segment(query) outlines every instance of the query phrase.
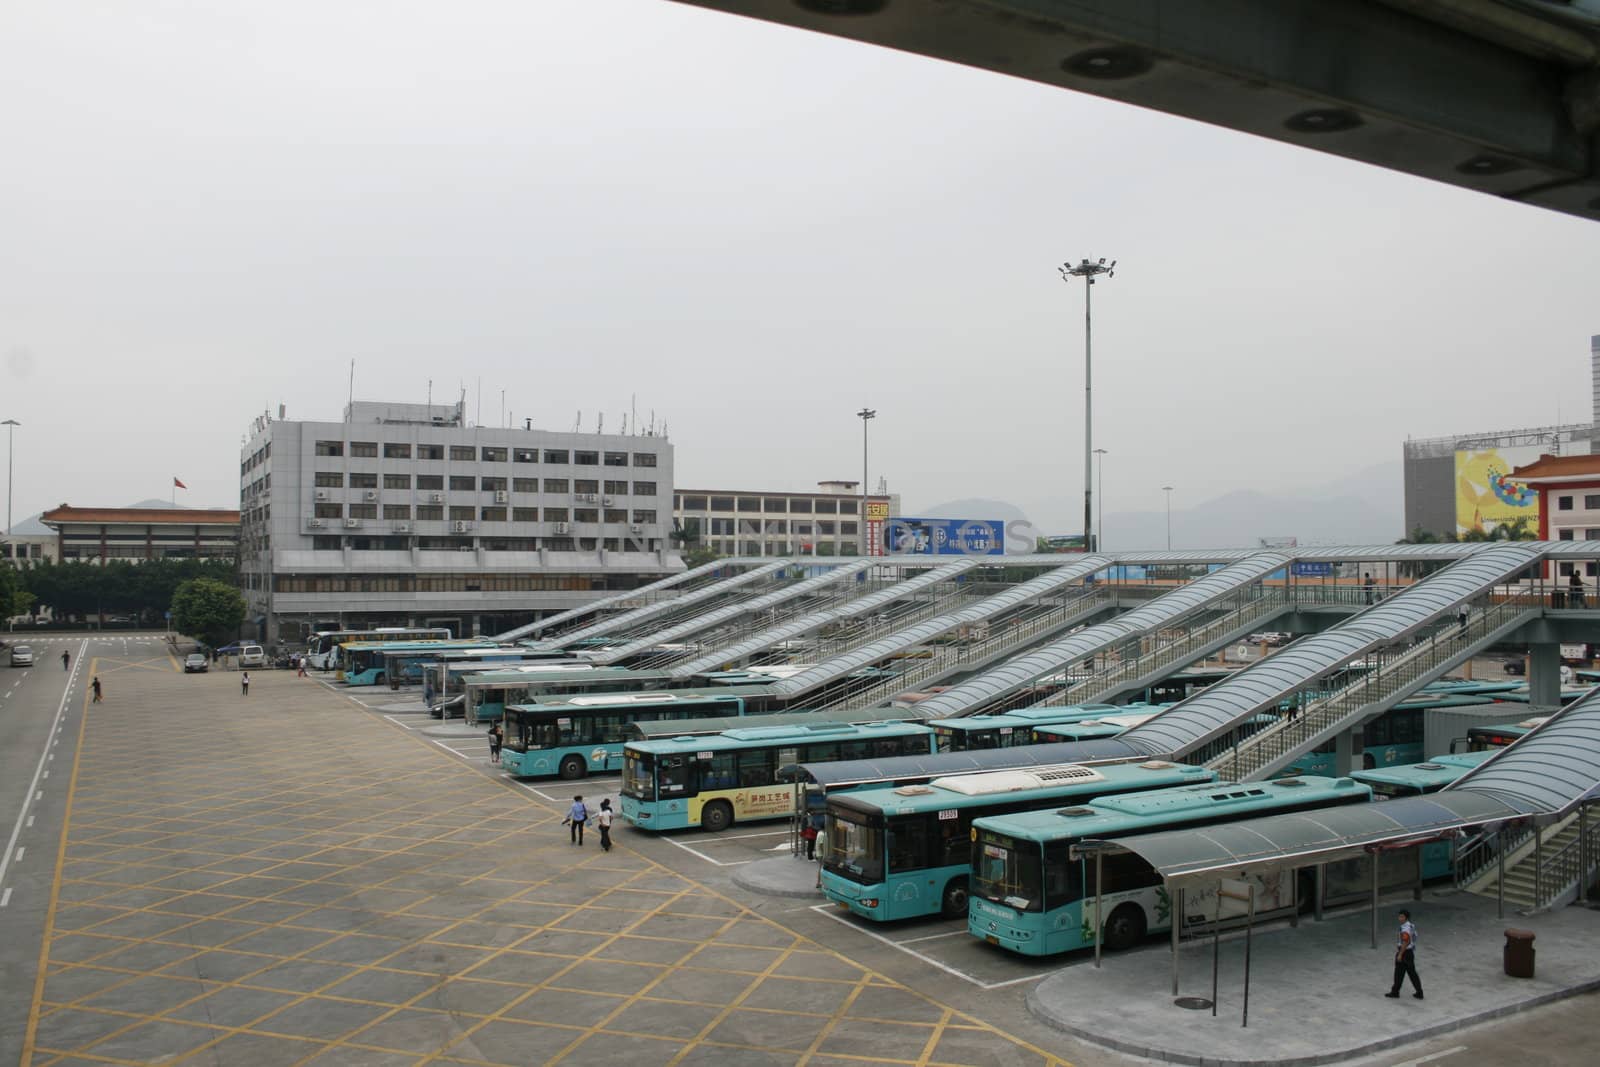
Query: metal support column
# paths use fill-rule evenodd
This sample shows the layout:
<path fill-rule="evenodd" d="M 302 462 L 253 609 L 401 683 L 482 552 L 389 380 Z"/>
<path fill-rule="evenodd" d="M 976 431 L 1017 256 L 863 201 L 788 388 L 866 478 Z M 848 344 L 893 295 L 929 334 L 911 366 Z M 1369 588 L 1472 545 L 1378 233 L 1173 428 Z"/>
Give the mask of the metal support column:
<path fill-rule="evenodd" d="M 1320 863 L 1316 865 L 1315 873 L 1313 911 L 1314 921 L 1319 922 L 1323 921 L 1323 902 L 1326 890 L 1326 864 Z"/>
<path fill-rule="evenodd" d="M 1184 889 L 1179 887 L 1174 898 L 1169 894 L 1169 900 L 1175 899 L 1176 904 L 1171 914 L 1172 995 L 1177 996 L 1180 988 L 1180 933 L 1183 920 Z"/>
<path fill-rule="evenodd" d="M 1372 851 L 1369 855 L 1371 859 L 1372 869 L 1370 919 L 1371 947 L 1376 950 L 1378 935 L 1378 911 L 1379 885 L 1379 874 L 1378 853 Z"/>
<path fill-rule="evenodd" d="M 1497 830 L 1495 834 L 1496 842 L 1497 866 L 1497 917 L 1503 919 L 1505 914 L 1504 903 L 1505 875 L 1505 852 L 1503 831 Z"/>
<path fill-rule="evenodd" d="M 1095 859 L 1095 965 L 1097 969 L 1101 966 L 1102 950 L 1102 893 L 1103 851 L 1096 849 Z"/>

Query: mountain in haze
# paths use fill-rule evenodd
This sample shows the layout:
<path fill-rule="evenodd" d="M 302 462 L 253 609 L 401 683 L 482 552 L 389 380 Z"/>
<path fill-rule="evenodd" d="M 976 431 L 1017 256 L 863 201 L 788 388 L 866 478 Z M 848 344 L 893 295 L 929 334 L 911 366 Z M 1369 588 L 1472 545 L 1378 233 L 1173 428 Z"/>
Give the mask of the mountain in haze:
<path fill-rule="evenodd" d="M 1296 538 L 1299 544 L 1385 544 L 1403 536 L 1403 468 L 1399 461 L 1368 467 L 1338 479 L 1290 493 L 1247 490 L 1225 494 L 1190 507 L 1174 506 L 1171 515 L 1171 544 L 1174 549 L 1255 548 L 1263 538 Z M 1167 546 L 1167 516 L 1165 510 L 1106 513 L 1103 523 L 1103 547 L 1110 549 L 1161 549 Z M 1026 513 L 1012 504 L 980 498 L 969 498 L 907 512 L 922 517 L 1027 520 Z M 1077 528 L 1047 531 L 1041 533 L 1078 533 Z"/>

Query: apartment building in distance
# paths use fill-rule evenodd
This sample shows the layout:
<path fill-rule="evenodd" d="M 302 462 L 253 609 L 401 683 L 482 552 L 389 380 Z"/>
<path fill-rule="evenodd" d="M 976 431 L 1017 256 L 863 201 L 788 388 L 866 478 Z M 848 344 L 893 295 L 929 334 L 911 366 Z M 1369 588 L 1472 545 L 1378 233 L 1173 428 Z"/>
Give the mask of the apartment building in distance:
<path fill-rule="evenodd" d="M 260 638 L 271 643 L 297 641 L 318 629 L 441 624 L 460 634 L 497 632 L 620 590 L 631 589 L 684 569 L 668 538 L 674 452 L 664 436 L 575 433 L 467 424 L 462 403 L 448 405 L 352 402 L 339 422 L 256 419 L 240 452 L 241 585 Z"/>
<path fill-rule="evenodd" d="M 823 556 L 882 555 L 882 523 L 900 512 L 899 494 L 868 494 L 865 549 L 863 554 L 860 483 L 855 481 L 823 481 L 811 492 L 785 492 L 766 490 L 737 490 L 677 489 L 673 495 L 673 515 L 680 529 L 697 529 L 698 543 L 723 555 L 766 556 L 818 555 Z"/>

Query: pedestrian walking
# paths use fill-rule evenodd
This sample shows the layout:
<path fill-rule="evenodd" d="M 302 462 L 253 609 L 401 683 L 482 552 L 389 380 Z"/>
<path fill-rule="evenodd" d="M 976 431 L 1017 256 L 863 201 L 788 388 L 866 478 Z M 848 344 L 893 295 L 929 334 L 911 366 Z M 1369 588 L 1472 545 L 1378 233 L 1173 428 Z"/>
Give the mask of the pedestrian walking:
<path fill-rule="evenodd" d="M 63 665 L 63 670 L 66 671 L 70 670 L 70 652 L 65 650 L 62 653 L 61 658 Z"/>
<path fill-rule="evenodd" d="M 588 819 L 589 813 L 581 795 L 576 795 L 564 823 L 570 826 L 570 837 L 571 843 L 581 846 L 583 842 L 583 834 L 584 826 Z"/>
<path fill-rule="evenodd" d="M 496 721 L 488 732 L 488 740 L 492 764 L 498 764 L 503 742 L 503 734 L 500 724 Z"/>
<path fill-rule="evenodd" d="M 808 861 L 814 861 L 817 835 L 818 831 L 813 821 L 809 815 L 803 815 L 804 822 L 800 835 L 804 843 L 805 857 Z"/>
<path fill-rule="evenodd" d="M 1414 990 L 1413 997 L 1420 1000 L 1425 998 L 1415 964 L 1415 954 L 1417 942 L 1417 932 L 1408 910 L 1402 909 L 1398 913 L 1399 925 L 1392 988 L 1384 995 L 1389 998 L 1398 998 L 1404 977 L 1408 976 Z"/>
<path fill-rule="evenodd" d="M 241 674 L 241 684 L 242 696 L 248 697 L 250 682 L 249 673 L 246 671 Z"/>
<path fill-rule="evenodd" d="M 1366 572 L 1363 579 L 1363 586 L 1365 597 L 1365 603 L 1370 605 L 1375 603 L 1375 582 L 1370 572 Z"/>
<path fill-rule="evenodd" d="M 1569 587 L 1568 606 L 1572 608 L 1581 609 L 1585 608 L 1585 591 L 1583 583 L 1575 563 L 1574 568 L 1569 576 Z"/>
<path fill-rule="evenodd" d="M 1466 602 L 1463 602 L 1458 606 L 1457 617 L 1458 628 L 1457 637 L 1464 640 L 1468 632 L 1469 610 L 1468 606 Z"/>
<path fill-rule="evenodd" d="M 91 683 L 92 695 L 92 703 L 98 703 L 102 702 L 102 685 L 98 676 L 94 676 Z"/>
<path fill-rule="evenodd" d="M 301 654 L 296 657 L 297 677 L 308 677 L 308 673 L 306 668 L 307 660 L 306 654 Z"/>
<path fill-rule="evenodd" d="M 602 850 L 608 853 L 611 849 L 611 842 L 610 833 L 613 817 L 612 805 L 609 798 L 603 798 L 597 816 L 597 822 Z"/>

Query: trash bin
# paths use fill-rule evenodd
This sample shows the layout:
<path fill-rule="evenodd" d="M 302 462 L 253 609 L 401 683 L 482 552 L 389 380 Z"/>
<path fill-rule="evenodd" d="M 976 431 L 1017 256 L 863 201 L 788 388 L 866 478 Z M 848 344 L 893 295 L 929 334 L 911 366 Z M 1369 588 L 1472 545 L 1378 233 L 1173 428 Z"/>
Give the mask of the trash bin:
<path fill-rule="evenodd" d="M 1504 948 L 1504 971 L 1507 976 L 1530 979 L 1534 977 L 1535 965 L 1534 932 L 1526 929 L 1508 928 L 1505 932 L 1506 941 Z"/>

